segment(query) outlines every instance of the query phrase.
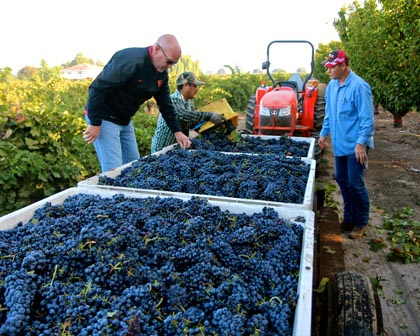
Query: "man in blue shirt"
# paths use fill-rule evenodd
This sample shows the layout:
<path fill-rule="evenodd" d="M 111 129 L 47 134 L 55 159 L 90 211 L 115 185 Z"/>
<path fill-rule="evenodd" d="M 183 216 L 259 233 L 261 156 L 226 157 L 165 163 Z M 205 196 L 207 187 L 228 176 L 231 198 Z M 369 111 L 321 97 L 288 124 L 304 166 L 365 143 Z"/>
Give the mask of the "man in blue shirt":
<path fill-rule="evenodd" d="M 138 110 L 141 104 L 154 97 L 161 113 L 176 140 L 182 148 L 188 148 L 192 142 L 181 131 L 170 96 L 167 69 L 175 65 L 181 56 L 181 48 L 175 36 L 167 34 L 159 37 L 154 45 L 142 48 L 128 48 L 116 52 L 105 66 L 103 70 L 90 85 L 87 103 L 85 107 L 85 116 L 88 126 L 82 137 L 88 143 L 93 143 L 103 172 L 104 172 L 135 160 L 140 157 L 131 119 Z"/>
<path fill-rule="evenodd" d="M 374 131 L 374 110 L 370 85 L 352 71 L 349 65 L 349 56 L 342 50 L 335 50 L 330 53 L 327 60 L 322 63 L 327 68 L 331 79 L 326 90 L 326 113 L 319 139 L 319 145 L 321 149 L 328 147 L 325 137 L 330 135 L 335 159 L 335 178 L 341 190 L 344 204 L 343 220 L 340 224 L 341 231 L 351 231 L 349 237 L 353 239 L 361 238 L 368 224 L 370 207 L 369 199 L 364 180 L 364 172 L 367 168 L 368 158 L 368 149 L 374 147 L 373 137 Z"/>

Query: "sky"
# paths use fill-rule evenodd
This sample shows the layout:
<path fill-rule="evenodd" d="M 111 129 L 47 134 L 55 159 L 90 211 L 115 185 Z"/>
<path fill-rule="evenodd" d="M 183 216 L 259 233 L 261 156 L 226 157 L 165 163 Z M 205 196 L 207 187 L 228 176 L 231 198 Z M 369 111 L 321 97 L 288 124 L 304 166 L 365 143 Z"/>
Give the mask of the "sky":
<path fill-rule="evenodd" d="M 116 51 L 129 47 L 145 47 L 153 44 L 160 35 L 168 33 L 175 35 L 181 44 L 183 55 L 189 55 L 194 61 L 198 61 L 203 72 L 216 72 L 225 65 L 239 68 L 243 73 L 261 68 L 262 63 L 267 59 L 267 45 L 274 40 L 309 40 L 316 50 L 319 43 L 327 44 L 332 40 L 338 40 L 338 36 L 333 24 L 341 8 L 350 4 L 352 0 L 266 0 L 262 1 L 242 0 L 170 0 L 149 1 L 141 0 L 0 0 L 0 31 L 1 37 L 0 68 L 10 67 L 14 73 L 26 66 L 38 67 L 44 59 L 50 68 L 73 60 L 77 54 L 82 53 L 85 57 L 106 63 Z M 281 68 L 287 71 L 295 71 L 299 66 L 309 70 L 310 58 L 310 46 L 305 44 L 283 45 L 277 44 L 270 49 L 270 58 L 273 68 Z M 278 65 L 272 60 L 278 54 Z"/>

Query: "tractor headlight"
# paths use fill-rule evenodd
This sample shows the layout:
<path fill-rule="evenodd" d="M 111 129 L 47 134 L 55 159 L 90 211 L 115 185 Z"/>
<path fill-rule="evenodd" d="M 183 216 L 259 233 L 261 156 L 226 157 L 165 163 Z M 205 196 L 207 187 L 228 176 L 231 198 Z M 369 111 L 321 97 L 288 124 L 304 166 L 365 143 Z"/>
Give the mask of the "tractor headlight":
<path fill-rule="evenodd" d="M 261 107 L 260 110 L 260 115 L 265 116 L 270 116 L 271 114 L 272 109 L 271 109 L 267 107 Z"/>
<path fill-rule="evenodd" d="M 279 117 L 282 117 L 289 116 L 291 112 L 291 106 L 288 106 L 286 107 L 274 110 L 274 114 Z"/>
<path fill-rule="evenodd" d="M 287 107 L 275 109 L 266 107 L 261 107 L 260 110 L 260 115 L 265 116 L 269 116 L 273 115 L 278 117 L 282 117 L 289 116 L 291 113 L 291 106 L 287 106 Z"/>

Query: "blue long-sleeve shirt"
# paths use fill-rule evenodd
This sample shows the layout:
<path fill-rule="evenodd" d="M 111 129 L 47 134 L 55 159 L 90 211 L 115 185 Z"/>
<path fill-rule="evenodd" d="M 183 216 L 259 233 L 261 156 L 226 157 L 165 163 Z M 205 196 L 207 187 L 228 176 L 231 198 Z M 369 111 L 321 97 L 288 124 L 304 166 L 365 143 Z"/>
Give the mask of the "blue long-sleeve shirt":
<path fill-rule="evenodd" d="M 335 156 L 344 156 L 354 153 L 355 145 L 359 144 L 373 148 L 374 144 L 373 136 L 374 132 L 374 110 L 370 85 L 352 71 L 351 70 L 343 85 L 340 85 L 339 80 L 331 80 L 328 85 L 326 91 L 326 112 L 322 129 L 320 135 L 324 137 L 331 135 L 331 140 Z"/>
<path fill-rule="evenodd" d="M 151 51 L 151 47 L 144 48 L 129 48 L 121 50 L 115 53 L 106 65 L 103 70 L 92 83 L 89 88 L 89 93 L 86 108 L 91 125 L 100 126 L 103 119 L 121 125 L 127 125 L 132 117 L 137 111 L 141 104 L 154 96 L 161 113 L 172 132 L 180 131 L 181 129 L 177 120 L 175 110 L 170 98 L 168 82 L 168 75 L 167 71 L 159 72 L 154 68 L 150 55 Z"/>

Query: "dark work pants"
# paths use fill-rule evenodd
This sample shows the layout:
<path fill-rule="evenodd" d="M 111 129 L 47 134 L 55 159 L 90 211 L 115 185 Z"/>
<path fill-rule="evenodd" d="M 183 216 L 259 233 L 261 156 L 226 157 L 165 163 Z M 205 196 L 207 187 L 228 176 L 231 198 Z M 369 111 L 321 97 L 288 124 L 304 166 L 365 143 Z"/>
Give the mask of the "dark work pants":
<path fill-rule="evenodd" d="M 344 212 L 343 216 L 345 222 L 353 223 L 357 226 L 362 227 L 367 225 L 369 218 L 370 204 L 368 195 L 364 180 L 364 166 L 358 162 L 354 153 L 347 156 L 335 156 L 335 178 L 341 190 L 344 204 Z"/>

